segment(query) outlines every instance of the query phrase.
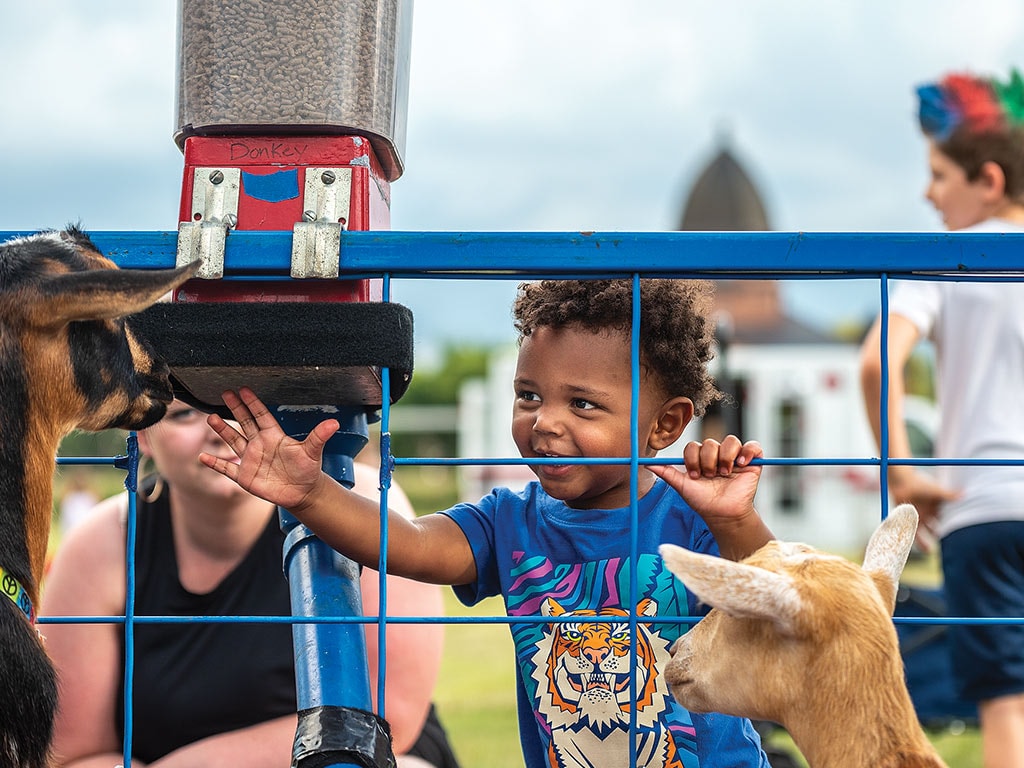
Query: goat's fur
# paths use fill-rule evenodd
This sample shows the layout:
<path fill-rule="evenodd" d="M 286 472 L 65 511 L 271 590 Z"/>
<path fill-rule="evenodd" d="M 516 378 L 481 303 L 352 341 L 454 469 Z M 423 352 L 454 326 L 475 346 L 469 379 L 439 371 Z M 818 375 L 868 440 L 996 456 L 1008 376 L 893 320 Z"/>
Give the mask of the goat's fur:
<path fill-rule="evenodd" d="M 61 440 L 73 430 L 141 429 L 161 419 L 172 396 L 168 369 L 131 330 L 124 317 L 144 309 L 193 274 L 197 264 L 170 270 L 119 270 L 76 226 L 14 240 L 0 245 L 0 567 L 19 582 L 37 611 L 49 535 L 55 458 Z M 44 768 L 47 762 L 57 696 L 55 674 L 39 634 L 9 598 L 0 598 L 0 768 Z"/>
<path fill-rule="evenodd" d="M 918 512 L 907 504 L 898 506 L 871 536 L 862 566 L 802 544 L 771 541 L 741 563 L 694 553 L 668 543 L 659 548 L 666 565 L 701 601 L 714 609 L 675 643 L 665 675 L 674 698 L 694 712 L 718 712 L 780 723 L 787 729 L 812 768 L 937 768 L 944 765 L 922 731 L 907 689 L 892 615 L 899 580 L 916 533 Z"/>

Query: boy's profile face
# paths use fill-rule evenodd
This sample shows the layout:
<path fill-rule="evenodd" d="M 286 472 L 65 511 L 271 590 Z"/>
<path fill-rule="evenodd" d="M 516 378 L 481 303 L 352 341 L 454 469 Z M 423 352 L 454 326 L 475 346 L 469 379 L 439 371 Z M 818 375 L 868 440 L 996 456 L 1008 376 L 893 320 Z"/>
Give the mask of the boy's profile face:
<path fill-rule="evenodd" d="M 630 457 L 631 371 L 630 342 L 627 335 L 613 331 L 596 333 L 576 327 L 553 328 L 544 325 L 522 339 L 514 382 L 516 394 L 512 422 L 512 436 L 522 457 Z M 629 506 L 629 465 L 538 464 L 531 467 L 548 494 L 578 509 L 609 509 Z M 641 373 L 639 407 L 640 457 L 655 455 L 648 441 L 664 401 L 650 377 Z M 640 470 L 638 493 L 643 496 L 654 482 L 653 474 Z"/>
<path fill-rule="evenodd" d="M 992 213 L 986 194 L 989 188 L 983 179 L 969 181 L 965 169 L 940 150 L 933 141 L 929 141 L 929 155 L 930 179 L 926 192 L 926 197 L 940 214 L 947 230 L 959 230 L 979 223 L 990 217 Z"/>

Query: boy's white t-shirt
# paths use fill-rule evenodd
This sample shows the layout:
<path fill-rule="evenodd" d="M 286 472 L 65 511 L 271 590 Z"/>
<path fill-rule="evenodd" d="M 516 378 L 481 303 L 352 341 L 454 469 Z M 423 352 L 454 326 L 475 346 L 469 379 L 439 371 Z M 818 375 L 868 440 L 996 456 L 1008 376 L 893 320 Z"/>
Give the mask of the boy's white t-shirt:
<path fill-rule="evenodd" d="M 941 421 L 935 447 L 935 458 L 999 458 L 1024 459 L 1024 282 L 984 281 L 915 280 L 895 281 L 888 311 L 908 319 L 936 346 L 936 383 Z M 936 467 L 938 482 L 963 493 L 959 499 L 944 504 L 937 532 L 940 537 L 969 525 L 1006 520 L 1024 520 L 1024 467 L 975 465 Z M 958 232 L 965 233 L 1024 233 L 1024 228 L 1003 220 L 993 219 Z"/>

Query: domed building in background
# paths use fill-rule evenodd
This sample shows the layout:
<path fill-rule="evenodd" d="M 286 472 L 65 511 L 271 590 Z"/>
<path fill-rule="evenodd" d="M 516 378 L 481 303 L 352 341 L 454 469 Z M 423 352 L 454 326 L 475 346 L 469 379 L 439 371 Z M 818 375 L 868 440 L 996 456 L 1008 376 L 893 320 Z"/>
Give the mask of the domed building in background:
<path fill-rule="evenodd" d="M 712 366 L 718 387 L 727 397 L 714 404 L 683 439 L 719 438 L 730 433 L 761 442 L 767 457 L 832 457 L 873 455 L 875 451 L 860 399 L 858 345 L 789 317 L 778 280 L 723 279 L 715 281 L 718 350 Z M 807 541 L 827 549 L 865 542 L 877 520 L 878 473 L 867 467 L 849 466 L 832 469 L 785 464 L 768 468 L 761 476 L 757 498 L 758 510 L 780 538 Z M 762 192 L 735 153 L 729 136 L 720 133 L 710 160 L 697 173 L 683 201 L 676 229 L 680 231 L 768 232 L 772 227 Z M 735 259 L 736 267 L 749 266 L 748 257 L 738 245 Z"/>
<path fill-rule="evenodd" d="M 758 189 L 746 171 L 730 151 L 728 138 L 722 137 L 716 154 L 699 175 L 693 184 L 684 205 L 677 229 L 681 231 L 765 231 L 771 229 L 765 207 Z"/>
<path fill-rule="evenodd" d="M 767 231 L 772 229 L 761 192 L 731 150 L 729 136 L 720 133 L 716 154 L 698 175 L 685 199 L 677 228 L 681 231 Z M 778 341 L 801 342 L 818 342 L 829 337 L 786 316 L 777 282 L 765 280 L 716 280 L 716 306 L 720 314 L 720 333 L 729 335 L 725 342 L 740 341 L 753 343 Z M 738 263 L 743 259 L 743 254 L 737 253 Z"/>

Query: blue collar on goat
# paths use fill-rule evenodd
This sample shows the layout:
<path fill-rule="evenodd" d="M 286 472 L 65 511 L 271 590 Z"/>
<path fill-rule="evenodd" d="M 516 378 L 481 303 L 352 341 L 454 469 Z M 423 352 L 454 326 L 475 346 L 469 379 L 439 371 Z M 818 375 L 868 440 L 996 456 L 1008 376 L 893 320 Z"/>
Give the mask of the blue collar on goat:
<path fill-rule="evenodd" d="M 35 610 L 26 590 L 22 584 L 9 572 L 0 565 L 0 589 L 15 605 L 25 616 L 30 623 L 35 624 Z"/>

